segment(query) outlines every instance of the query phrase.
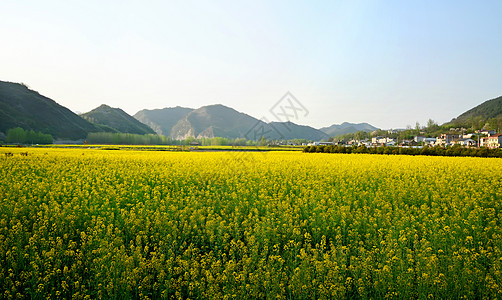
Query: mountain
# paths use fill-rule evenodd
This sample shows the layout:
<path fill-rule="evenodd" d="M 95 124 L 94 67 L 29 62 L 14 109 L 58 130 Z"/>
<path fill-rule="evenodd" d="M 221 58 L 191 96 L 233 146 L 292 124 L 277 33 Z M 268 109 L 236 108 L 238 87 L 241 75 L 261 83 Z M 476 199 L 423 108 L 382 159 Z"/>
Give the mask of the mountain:
<path fill-rule="evenodd" d="M 471 126 L 474 122 L 479 121 L 483 121 L 485 122 L 489 119 L 502 117 L 502 96 L 489 100 L 488 100 L 477 106 L 463 113 L 456 118 L 453 119 L 449 122 L 445 125 L 454 124 L 460 126 Z"/>
<path fill-rule="evenodd" d="M 119 108 L 113 108 L 104 104 L 86 113 L 80 115 L 81 117 L 90 122 L 110 127 L 118 132 L 124 133 L 141 134 L 155 134 L 155 132 L 149 127 L 131 116 Z"/>
<path fill-rule="evenodd" d="M 176 123 L 195 109 L 182 107 L 176 106 L 178 107 L 170 108 L 157 109 L 149 110 L 145 109 L 140 111 L 133 115 L 134 118 L 153 129 L 157 134 L 161 135 L 170 136 L 172 129 Z"/>
<path fill-rule="evenodd" d="M 338 136 L 350 133 L 354 133 L 360 131 L 370 132 L 379 129 L 367 123 L 351 123 L 345 122 L 339 125 L 335 124 L 328 127 L 324 127 L 320 129 L 318 129 L 331 137 Z"/>
<path fill-rule="evenodd" d="M 297 125 L 291 122 L 275 122 L 267 123 L 228 107 L 219 105 L 213 105 L 205 106 L 190 112 L 173 126 L 170 136 L 175 139 L 183 139 L 190 136 L 198 138 L 224 137 L 225 138 L 244 138 L 250 140 L 258 140 L 264 137 L 267 139 L 297 139 L 320 140 L 329 137 L 321 131 L 308 126 Z"/>
<path fill-rule="evenodd" d="M 245 138 L 247 133 L 260 121 L 246 114 L 237 111 L 231 108 L 218 104 L 201 107 L 192 111 L 178 121 L 172 128 L 170 136 L 176 139 L 183 139 L 190 136 L 199 138 L 204 137 L 208 138 L 213 137 L 238 138 Z"/>
<path fill-rule="evenodd" d="M 250 140 L 258 140 L 262 137 L 269 139 L 298 139 L 319 140 L 338 135 L 362 130 L 367 131 L 372 131 L 376 128 L 366 123 L 357 124 L 345 123 L 319 129 L 295 124 L 291 122 L 278 122 L 266 123 L 246 114 L 220 104 L 204 106 L 197 109 L 179 107 L 139 111 L 132 117 L 120 109 L 103 105 L 89 112 L 79 116 L 54 101 L 31 90 L 23 84 L 4 82 L 0 81 L 0 135 L 5 134 L 8 129 L 18 127 L 29 130 L 33 130 L 51 134 L 55 139 L 84 139 L 89 132 L 100 132 L 104 131 L 143 134 L 155 132 L 176 139 L 183 139 L 187 137 L 193 137 L 200 138 L 205 137 L 244 138 Z"/>
<path fill-rule="evenodd" d="M 295 139 L 304 139 L 317 141 L 329 138 L 327 134 L 317 129 L 308 126 L 300 125 L 290 122 L 271 122 L 269 125 L 273 126 L 275 130 L 277 130 L 281 135 L 280 139 L 284 139 L 288 140 Z"/>
<path fill-rule="evenodd" d="M 98 132 L 104 130 L 97 126 L 83 119 L 68 109 L 58 104 L 53 100 L 41 95 L 37 92 L 29 89 L 26 85 L 17 83 L 0 81 L 0 132 L 6 133 L 8 129 L 20 127 L 26 130 L 32 130 L 50 134 L 57 139 L 83 139 L 87 137 L 88 132 Z"/>

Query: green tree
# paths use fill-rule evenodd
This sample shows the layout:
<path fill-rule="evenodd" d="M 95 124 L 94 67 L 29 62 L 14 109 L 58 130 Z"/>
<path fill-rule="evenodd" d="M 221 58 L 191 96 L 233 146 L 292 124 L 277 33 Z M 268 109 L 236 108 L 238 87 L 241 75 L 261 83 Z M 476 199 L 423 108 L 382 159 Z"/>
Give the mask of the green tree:
<path fill-rule="evenodd" d="M 415 125 L 415 131 L 418 136 L 420 133 L 421 127 L 419 122 L 417 121 Z"/>
<path fill-rule="evenodd" d="M 37 133 L 33 130 L 29 130 L 31 131 L 26 131 L 26 135 L 25 140 L 24 142 L 30 144 L 34 144 L 38 143 L 39 137 L 39 133 Z"/>
<path fill-rule="evenodd" d="M 358 131 L 354 134 L 354 138 L 357 140 L 363 140 L 368 138 L 369 136 L 369 134 L 367 132 L 363 131 Z"/>
<path fill-rule="evenodd" d="M 19 127 L 15 127 L 17 128 L 10 129 L 7 131 L 7 135 L 6 140 L 8 143 L 24 143 L 27 135 L 25 130 Z"/>
<path fill-rule="evenodd" d="M 260 146 L 264 146 L 268 143 L 267 142 L 264 136 L 262 136 L 260 140 Z"/>

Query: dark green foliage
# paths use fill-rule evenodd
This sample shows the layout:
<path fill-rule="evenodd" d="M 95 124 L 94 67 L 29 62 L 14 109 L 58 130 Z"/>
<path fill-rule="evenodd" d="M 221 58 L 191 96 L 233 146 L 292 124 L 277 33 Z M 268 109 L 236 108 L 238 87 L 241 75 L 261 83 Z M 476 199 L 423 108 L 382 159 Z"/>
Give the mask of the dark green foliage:
<path fill-rule="evenodd" d="M 6 141 L 7 143 L 28 144 L 53 144 L 53 139 L 51 135 L 33 131 L 33 130 L 26 131 L 18 126 L 17 128 L 9 129 L 7 132 Z"/>
<path fill-rule="evenodd" d="M 24 142 L 26 139 L 26 133 L 22 128 L 18 127 L 15 128 L 11 129 L 10 128 L 7 132 L 6 141 L 9 143 L 24 143 Z"/>
<path fill-rule="evenodd" d="M 90 122 L 105 126 L 114 130 L 121 133 L 144 134 L 153 134 L 155 133 L 151 128 L 129 115 L 119 108 L 113 108 L 106 105 L 102 105 L 97 108 L 87 113 L 82 114 L 81 117 L 85 119 Z"/>
<path fill-rule="evenodd" d="M 365 154 L 410 155 L 442 156 L 462 156 L 485 157 L 502 157 L 502 149 L 476 148 L 467 148 L 459 146 L 448 147 L 448 148 L 438 146 L 432 147 L 415 148 L 393 147 L 369 147 L 361 146 L 357 147 L 331 146 L 322 145 L 318 146 L 308 146 L 303 149 L 303 152 L 308 153 L 346 153 Z"/>

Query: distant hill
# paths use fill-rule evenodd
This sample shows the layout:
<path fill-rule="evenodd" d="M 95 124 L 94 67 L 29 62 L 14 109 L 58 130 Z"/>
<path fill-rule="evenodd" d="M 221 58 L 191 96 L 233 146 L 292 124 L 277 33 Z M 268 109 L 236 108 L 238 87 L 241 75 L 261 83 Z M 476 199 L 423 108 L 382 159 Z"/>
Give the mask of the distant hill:
<path fill-rule="evenodd" d="M 22 84 L 0 81 L 0 132 L 6 133 L 8 129 L 20 127 L 26 130 L 32 130 L 50 134 L 57 139 L 83 139 L 87 137 L 88 132 L 98 132 L 104 130 L 97 126 L 83 119 L 68 109 L 58 104 L 53 100 L 44 96 Z"/>
<path fill-rule="evenodd" d="M 268 139 L 298 139 L 319 140 L 329 138 L 326 134 L 312 127 L 299 125 L 289 122 L 277 122 L 267 123 L 228 107 L 219 105 L 213 105 L 205 106 L 190 112 L 173 126 L 170 136 L 175 139 L 183 139 L 190 136 L 198 138 L 210 138 L 214 137 L 237 138 L 244 138 L 250 140 L 259 140 L 262 136 Z"/>
<path fill-rule="evenodd" d="M 104 104 L 86 113 L 80 115 L 80 116 L 90 122 L 102 125 L 107 126 L 121 133 L 144 134 L 155 134 L 155 132 L 149 127 L 131 116 L 119 108 L 113 108 Z"/>
<path fill-rule="evenodd" d="M 255 126 L 258 120 L 246 114 L 237 111 L 229 107 L 218 104 L 201 107 L 192 111 L 176 123 L 172 128 L 170 136 L 176 139 L 183 139 L 190 136 L 198 138 L 204 137 L 209 138 L 214 137 L 237 138 L 244 138 L 247 132 Z"/>
<path fill-rule="evenodd" d="M 370 132 L 379 129 L 367 123 L 351 123 L 345 122 L 339 125 L 335 124 L 328 127 L 324 127 L 320 129 L 318 129 L 331 137 L 344 135 L 350 133 L 354 133 L 360 131 Z"/>
<path fill-rule="evenodd" d="M 232 108 L 218 104 L 205 106 L 196 109 L 179 107 L 139 111 L 132 117 L 119 108 L 114 108 L 104 105 L 79 116 L 54 101 L 31 90 L 23 84 L 4 82 L 0 81 L 0 137 L 5 135 L 8 129 L 18 127 L 50 134 L 57 139 L 85 139 L 90 132 L 116 132 L 141 134 L 156 133 L 176 139 L 184 139 L 188 137 L 205 138 L 217 137 L 232 138 L 244 138 L 250 140 L 258 140 L 263 136 L 267 139 L 295 139 L 322 140 L 332 136 L 336 136 L 359 131 L 372 131 L 378 129 L 366 123 L 354 124 L 346 122 L 342 124 L 318 129 L 289 122 L 278 122 L 266 123 L 244 113 L 239 112 Z"/>
<path fill-rule="evenodd" d="M 493 118 L 498 118 L 502 117 L 502 96 L 489 100 L 488 100 L 477 106 L 463 113 L 449 122 L 444 125 L 449 125 L 466 126 L 464 127 L 472 126 L 473 121 L 486 121 Z"/>
<path fill-rule="evenodd" d="M 153 129 L 157 134 L 161 135 L 170 136 L 172 129 L 176 123 L 192 111 L 195 109 L 182 107 L 176 106 L 178 107 L 170 108 L 157 109 L 149 110 L 145 109 L 138 112 L 133 116 L 134 118 Z"/>
<path fill-rule="evenodd" d="M 290 122 L 271 122 L 270 125 L 274 126 L 275 130 L 279 131 L 282 137 L 281 138 L 289 140 L 294 139 L 304 139 L 317 141 L 329 138 L 327 134 L 317 129 L 313 128 L 309 126 L 300 125 Z"/>

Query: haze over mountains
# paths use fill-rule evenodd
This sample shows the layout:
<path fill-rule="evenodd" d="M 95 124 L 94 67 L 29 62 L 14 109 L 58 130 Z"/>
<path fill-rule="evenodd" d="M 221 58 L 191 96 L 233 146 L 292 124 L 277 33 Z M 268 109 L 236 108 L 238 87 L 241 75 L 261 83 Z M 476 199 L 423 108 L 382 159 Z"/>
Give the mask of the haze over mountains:
<path fill-rule="evenodd" d="M 95 132 L 107 132 L 145 134 L 160 134 L 176 139 L 184 139 L 188 137 L 203 138 L 221 137 L 234 139 L 241 138 L 252 140 L 258 140 L 262 138 L 281 140 L 303 139 L 316 141 L 359 131 L 371 132 L 378 128 L 366 123 L 355 124 L 346 122 L 318 129 L 289 122 L 272 122 L 268 123 L 226 106 L 219 104 L 204 106 L 196 109 L 177 106 L 177 107 L 150 110 L 144 109 L 131 116 L 119 108 L 113 108 L 103 104 L 89 112 L 77 115 L 59 104 L 22 84 L 0 81 L 0 132 L 5 134 L 8 129 L 19 127 L 28 130 L 33 130 L 51 134 L 55 139 L 69 139 L 74 140 L 85 139 L 88 133 Z M 502 96 L 483 103 L 452 120 L 456 124 L 464 123 L 475 119 L 502 118 Z"/>

